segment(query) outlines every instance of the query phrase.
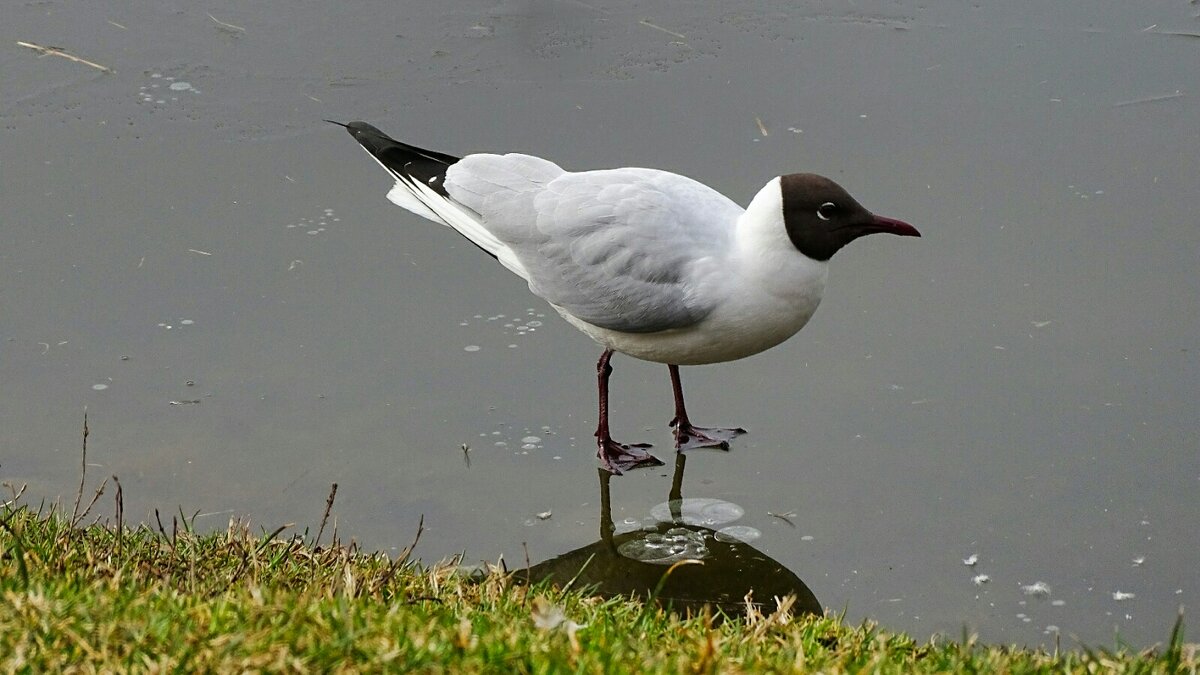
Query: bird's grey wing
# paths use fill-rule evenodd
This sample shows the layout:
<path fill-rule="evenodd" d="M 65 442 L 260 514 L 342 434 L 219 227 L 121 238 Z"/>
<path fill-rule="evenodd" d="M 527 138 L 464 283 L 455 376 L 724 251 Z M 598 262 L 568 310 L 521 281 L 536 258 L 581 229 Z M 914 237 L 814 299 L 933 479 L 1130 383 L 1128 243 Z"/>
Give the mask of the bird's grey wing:
<path fill-rule="evenodd" d="M 491 253 L 510 270 L 528 280 L 528 273 L 509 242 L 522 237 L 511 232 L 502 238 L 499 233 L 516 226 L 503 218 L 488 218 L 485 213 L 519 213 L 524 210 L 531 211 L 533 196 L 544 189 L 549 182 L 566 172 L 548 160 L 521 154 L 501 155 L 482 153 L 466 156 L 447 168 L 443 184 L 452 204 L 467 210 L 467 217 L 450 224 L 477 243 L 484 242 Z"/>
<path fill-rule="evenodd" d="M 710 188 L 682 176 L 648 169 L 622 169 L 559 174 L 547 182 L 510 180 L 517 160 L 467 163 L 470 157 L 454 166 L 447 186 L 453 196 L 481 214 L 485 227 L 510 248 L 525 269 L 530 290 L 561 309 L 593 325 L 624 332 L 652 332 L 689 326 L 703 319 L 721 299 L 708 285 L 732 239 L 733 225 L 743 209 Z M 537 165 L 524 156 L 517 156 L 524 167 Z"/>

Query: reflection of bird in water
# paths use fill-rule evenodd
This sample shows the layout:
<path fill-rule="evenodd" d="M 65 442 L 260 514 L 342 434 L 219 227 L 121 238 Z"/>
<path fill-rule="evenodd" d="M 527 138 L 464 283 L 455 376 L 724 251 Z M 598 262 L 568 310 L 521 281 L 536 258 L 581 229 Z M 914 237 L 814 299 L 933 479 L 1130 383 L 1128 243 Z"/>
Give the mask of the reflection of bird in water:
<path fill-rule="evenodd" d="M 605 347 L 597 365 L 599 398 L 598 455 L 605 470 L 618 474 L 627 469 L 663 464 L 640 444 L 622 444 L 610 438 L 608 414 L 609 363 L 614 351 L 668 365 L 675 401 L 675 448 L 727 447 L 730 440 L 745 431 L 737 428 L 705 428 L 692 425 L 685 407 L 678 366 L 732 361 L 769 349 L 798 332 L 816 311 L 825 287 L 828 260 L 849 241 L 874 233 L 921 236 L 910 224 L 872 214 L 832 180 L 812 174 L 791 174 L 771 179 L 745 209 L 707 186 L 675 173 L 639 168 L 568 172 L 548 160 L 521 154 L 474 154 L 461 158 L 400 143 L 363 121 L 342 125 L 397 180 L 387 198 L 418 215 L 450 226 L 526 281 L 533 293 L 546 300 L 569 322 Z"/>
<path fill-rule="evenodd" d="M 709 604 L 731 615 L 745 613 L 748 593 L 754 606 L 769 612 L 775 597 L 796 596 L 794 612 L 820 614 L 824 611 L 812 592 L 797 575 L 749 544 L 694 522 L 689 513 L 698 515 L 703 508 L 728 503 L 715 500 L 691 500 L 682 498 L 682 481 L 686 457 L 678 453 L 668 507 L 668 519 L 651 528 L 616 534 L 611 514 L 608 472 L 600 470 L 601 508 L 600 541 L 552 558 L 513 575 L 517 580 L 536 583 L 545 580 L 557 585 L 589 590 L 601 596 L 650 598 L 679 610 L 697 610 Z M 686 560 L 698 560 L 701 564 L 678 564 Z M 694 509 L 696 501 L 702 508 Z"/>

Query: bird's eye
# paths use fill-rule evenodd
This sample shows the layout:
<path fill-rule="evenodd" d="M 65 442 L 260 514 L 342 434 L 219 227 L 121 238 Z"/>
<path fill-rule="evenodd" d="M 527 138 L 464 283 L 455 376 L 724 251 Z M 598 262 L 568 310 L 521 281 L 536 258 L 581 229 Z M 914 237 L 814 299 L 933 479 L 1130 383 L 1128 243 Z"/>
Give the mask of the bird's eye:
<path fill-rule="evenodd" d="M 831 202 L 825 202 L 817 210 L 817 216 L 822 220 L 829 221 L 836 210 L 836 205 Z"/>

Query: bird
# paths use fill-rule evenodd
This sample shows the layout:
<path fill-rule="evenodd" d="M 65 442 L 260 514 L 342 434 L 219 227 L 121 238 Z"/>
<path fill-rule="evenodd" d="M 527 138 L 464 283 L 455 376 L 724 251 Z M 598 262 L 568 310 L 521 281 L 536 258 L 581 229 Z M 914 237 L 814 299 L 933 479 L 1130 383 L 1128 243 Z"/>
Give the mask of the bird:
<path fill-rule="evenodd" d="M 686 411 L 679 366 L 719 363 L 744 358 L 776 346 L 800 331 L 809 321 L 821 301 L 832 256 L 855 238 L 878 233 L 920 238 L 918 230 L 907 222 L 872 214 L 832 179 L 810 172 L 774 176 L 743 208 L 716 190 L 690 178 L 663 170 L 630 167 L 572 172 L 544 158 L 519 153 L 450 155 L 399 142 L 366 122 L 329 122 L 343 127 L 395 180 L 386 198 L 405 209 L 453 229 L 527 283 L 530 291 L 603 348 L 596 367 L 598 396 L 597 455 L 602 468 L 612 474 L 663 464 L 643 443 L 622 444 L 612 438 L 608 422 L 610 362 L 615 352 L 668 366 L 676 412 L 671 422 L 677 452 L 706 447 L 726 449 L 745 429 L 695 426 Z"/>

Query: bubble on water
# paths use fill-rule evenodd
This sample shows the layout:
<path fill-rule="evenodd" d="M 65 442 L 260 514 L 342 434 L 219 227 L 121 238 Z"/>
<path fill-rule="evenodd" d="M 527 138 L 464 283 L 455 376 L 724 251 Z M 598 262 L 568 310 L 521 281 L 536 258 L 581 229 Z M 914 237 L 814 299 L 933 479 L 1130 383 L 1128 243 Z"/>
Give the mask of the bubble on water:
<path fill-rule="evenodd" d="M 465 352 L 477 352 L 481 350 L 481 347 L 477 345 L 468 345 L 463 348 Z"/>
<path fill-rule="evenodd" d="M 543 440 L 540 437 L 531 435 L 521 438 L 521 442 L 531 444 L 539 443 Z"/>
<path fill-rule="evenodd" d="M 169 84 L 169 89 L 175 91 L 185 91 L 194 90 L 190 82 L 184 81 L 176 81 Z"/>
<path fill-rule="evenodd" d="M 721 528 L 714 536 L 716 540 L 728 543 L 739 542 L 751 542 L 761 537 L 762 533 L 757 529 L 752 527 L 741 525 L 734 525 Z"/>
<path fill-rule="evenodd" d="M 641 529 L 643 524 L 640 520 L 633 518 L 625 518 L 624 520 L 614 524 L 614 534 L 623 534 Z"/>
<path fill-rule="evenodd" d="M 195 321 L 190 319 L 184 319 L 180 321 L 181 325 L 192 325 L 196 322 Z"/>
<path fill-rule="evenodd" d="M 682 528 L 672 528 L 661 534 L 655 532 L 649 533 L 644 537 L 632 539 L 621 544 L 618 548 L 618 553 L 626 558 L 652 564 L 669 565 L 688 559 L 705 559 L 709 554 L 702 533 Z"/>
<path fill-rule="evenodd" d="M 534 450 L 539 449 L 540 446 L 530 443 L 526 443 L 521 446 L 522 449 L 527 451 L 530 450 Z"/>
<path fill-rule="evenodd" d="M 1136 594 L 1131 592 L 1124 592 L 1119 590 L 1113 592 L 1112 595 L 1113 600 L 1118 601 L 1122 601 L 1132 599 L 1136 597 Z"/>
<path fill-rule="evenodd" d="M 108 384 L 101 383 L 97 383 L 92 385 L 92 389 L 96 391 L 101 391 L 105 390 L 109 388 Z"/>
<path fill-rule="evenodd" d="M 676 522 L 672 512 L 672 507 L 676 507 L 680 515 L 679 521 L 687 524 L 708 527 L 713 527 L 730 523 L 739 519 L 744 515 L 744 509 L 738 505 L 724 500 L 709 498 L 689 498 L 674 502 L 668 502 L 657 505 L 651 509 L 651 516 L 661 522 Z"/>

